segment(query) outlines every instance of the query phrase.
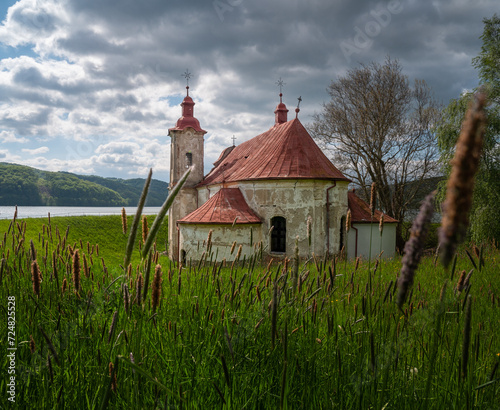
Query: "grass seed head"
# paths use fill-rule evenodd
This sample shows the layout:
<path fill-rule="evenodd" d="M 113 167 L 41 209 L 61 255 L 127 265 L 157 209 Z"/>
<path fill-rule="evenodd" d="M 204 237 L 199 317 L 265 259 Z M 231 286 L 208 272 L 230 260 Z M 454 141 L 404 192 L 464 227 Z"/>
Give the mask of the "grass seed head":
<path fill-rule="evenodd" d="M 351 224 L 352 214 L 350 209 L 349 208 L 347 212 L 346 223 L 346 232 L 349 232 Z"/>
<path fill-rule="evenodd" d="M 463 287 L 466 288 L 469 286 L 470 279 L 474 270 L 475 269 L 471 269 L 467 276 L 466 276 L 464 281 L 463 283 Z"/>
<path fill-rule="evenodd" d="M 458 280 L 456 288 L 457 292 L 462 292 L 462 291 L 464 288 L 464 284 L 466 276 L 466 272 L 467 271 L 463 270 Z"/>
<path fill-rule="evenodd" d="M 79 251 L 80 250 L 76 249 L 73 254 L 73 265 L 72 263 L 73 269 L 73 282 L 75 290 L 77 293 L 80 289 L 80 266 Z"/>
<path fill-rule="evenodd" d="M 434 207 L 433 199 L 436 193 L 435 190 L 424 199 L 419 212 L 413 223 L 410 234 L 410 239 L 405 243 L 404 254 L 402 261 L 402 266 L 398 283 L 398 294 L 397 303 L 400 308 L 405 300 L 408 292 L 413 283 L 415 273 L 423 252 L 424 242 L 426 238 L 433 213 Z"/>
<path fill-rule="evenodd" d="M 211 249 L 212 241 L 213 230 L 211 229 L 210 228 L 208 235 L 206 243 L 207 247 L 207 250 L 209 250 Z"/>
<path fill-rule="evenodd" d="M 162 276 L 161 265 L 157 264 L 155 268 L 155 274 L 153 279 L 152 290 L 152 296 L 151 294 L 153 311 L 154 313 L 159 305 L 159 304 L 161 293 L 161 286 Z"/>
<path fill-rule="evenodd" d="M 32 262 L 31 267 L 32 279 L 33 289 L 34 293 L 38 296 L 40 296 L 40 272 L 38 264 L 36 260 Z"/>
<path fill-rule="evenodd" d="M 139 273 L 139 274 L 136 281 L 136 303 L 139 305 L 141 305 L 142 297 L 141 299 L 143 287 L 143 278 L 142 273 Z"/>
<path fill-rule="evenodd" d="M 353 270 L 357 271 L 358 270 L 361 258 L 361 256 L 359 256 L 356 258 L 355 265 L 355 269 Z"/>
<path fill-rule="evenodd" d="M 143 243 L 145 243 L 148 235 L 149 230 L 148 229 L 147 217 L 144 215 L 142 219 L 142 235 Z"/>
<path fill-rule="evenodd" d="M 129 313 L 130 305 L 130 296 L 129 289 L 126 283 L 124 284 L 123 285 L 123 293 L 124 307 L 127 314 Z"/>
<path fill-rule="evenodd" d="M 121 211 L 121 215 L 122 227 L 123 234 L 126 234 L 127 230 L 127 217 L 125 208 L 123 207 Z"/>
<path fill-rule="evenodd" d="M 474 243 L 473 248 L 474 253 L 479 260 L 480 258 L 480 250 L 477 245 L 476 246 Z"/>
<path fill-rule="evenodd" d="M 109 365 L 109 374 L 112 379 L 111 384 L 111 388 L 114 393 L 116 393 L 117 389 L 117 379 L 116 372 L 114 372 L 114 366 L 112 362 L 110 362 Z"/>
<path fill-rule="evenodd" d="M 446 198 L 443 204 L 443 213 L 440 232 L 441 253 L 443 265 L 447 268 L 451 261 L 458 245 L 464 239 L 469 222 L 469 214 L 472 204 L 475 175 L 478 169 L 482 150 L 486 119 L 484 108 L 487 99 L 483 93 L 477 93 L 473 104 L 468 109 L 456 146 L 455 155 L 451 163 L 452 167 L 446 190 Z"/>
<path fill-rule="evenodd" d="M 371 185 L 370 202 L 370 206 L 371 216 L 373 217 L 375 212 L 377 196 L 376 195 L 376 184 L 374 181 Z"/>

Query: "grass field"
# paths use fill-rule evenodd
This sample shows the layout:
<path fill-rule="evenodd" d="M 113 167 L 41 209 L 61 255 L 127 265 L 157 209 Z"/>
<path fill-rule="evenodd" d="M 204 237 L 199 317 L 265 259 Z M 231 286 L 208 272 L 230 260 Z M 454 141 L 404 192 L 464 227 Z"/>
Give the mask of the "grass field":
<path fill-rule="evenodd" d="M 446 271 L 429 255 L 419 266 L 411 294 L 401 310 L 396 306 L 396 280 L 402 264 L 399 258 L 377 261 L 310 260 L 296 269 L 291 261 L 287 265 L 262 263 L 256 256 L 247 261 L 202 263 L 180 269 L 159 254 L 165 250 L 166 228 L 161 229 L 151 263 L 140 260 L 137 242 L 129 273 L 120 268 L 127 244 L 119 216 L 93 217 L 86 216 L 18 221 L 0 221 L 0 284 L 3 352 L 9 346 L 8 332 L 15 332 L 15 404 L 8 402 L 10 357 L 2 356 L 2 407 L 90 409 L 99 408 L 148 409 L 276 408 L 301 409 L 348 409 L 463 408 L 498 409 L 500 398 L 500 251 L 493 245 L 483 245 L 481 259 L 470 249 L 461 249 L 454 270 Z M 459 292 L 456 286 L 463 271 L 474 269 L 467 285 Z M 41 274 L 33 276 L 32 261 L 36 260 Z M 16 322 L 2 320 L 14 309 Z M 75 268 L 79 273 L 79 283 L 75 284 Z M 76 248 L 80 258 L 75 267 Z"/>

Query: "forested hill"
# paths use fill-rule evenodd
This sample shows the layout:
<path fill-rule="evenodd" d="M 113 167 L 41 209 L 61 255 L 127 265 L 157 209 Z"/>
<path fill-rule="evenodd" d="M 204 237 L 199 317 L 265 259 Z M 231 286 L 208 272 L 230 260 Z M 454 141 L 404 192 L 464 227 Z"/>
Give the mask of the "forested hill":
<path fill-rule="evenodd" d="M 63 172 L 53 172 L 43 171 L 25 166 L 0 162 L 0 206 L 42 206 L 46 205 L 55 206 L 137 206 L 145 182 L 142 178 L 133 179 L 107 178 L 95 176 L 86 176 Z M 150 186 L 146 206 L 161 206 L 168 193 L 168 183 L 153 179 Z"/>

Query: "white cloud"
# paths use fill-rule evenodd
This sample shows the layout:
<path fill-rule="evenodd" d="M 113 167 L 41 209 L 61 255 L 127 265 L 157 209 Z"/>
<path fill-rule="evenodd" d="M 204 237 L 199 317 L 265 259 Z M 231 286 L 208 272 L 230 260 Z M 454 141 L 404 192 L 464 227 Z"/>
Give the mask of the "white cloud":
<path fill-rule="evenodd" d="M 49 148 L 45 146 L 34 149 L 31 149 L 23 148 L 21 151 L 30 155 L 38 155 L 43 154 L 49 152 Z"/>
<path fill-rule="evenodd" d="M 0 132 L 0 142 L 5 143 L 17 143 L 24 144 L 28 142 L 29 141 L 27 138 L 21 137 L 16 136 L 14 132 L 12 131 L 5 131 L 5 130 Z"/>

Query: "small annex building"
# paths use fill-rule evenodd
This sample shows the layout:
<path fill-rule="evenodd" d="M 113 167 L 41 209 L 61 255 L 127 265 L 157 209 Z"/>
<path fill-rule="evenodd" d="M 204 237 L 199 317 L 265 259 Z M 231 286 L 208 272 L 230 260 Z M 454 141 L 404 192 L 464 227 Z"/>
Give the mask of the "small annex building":
<path fill-rule="evenodd" d="M 211 247 L 218 259 L 233 260 L 236 254 L 232 244 L 241 245 L 241 258 L 250 256 L 261 249 L 265 256 L 278 257 L 293 256 L 297 236 L 300 257 L 335 255 L 345 246 L 349 257 L 368 256 L 370 235 L 365 228 L 367 203 L 348 190 L 349 180 L 331 162 L 313 140 L 298 118 L 298 107 L 295 118 L 288 120 L 288 111 L 280 93 L 280 102 L 276 108 L 274 125 L 268 130 L 245 142 L 224 149 L 208 175 L 203 175 L 204 163 L 204 132 L 194 114 L 194 102 L 188 93 L 181 104 L 182 114 L 174 127 L 169 129 L 171 143 L 170 188 L 176 185 L 187 168 L 194 168 L 169 211 L 169 256 L 176 261 L 200 260 L 206 249 L 204 245 L 211 230 Z M 372 239 L 372 254 L 377 255 L 384 249 L 384 256 L 393 256 L 395 249 L 395 229 L 384 228 L 384 236 L 379 236 L 378 223 L 381 213 L 376 210 Z M 352 227 L 346 236 L 346 215 L 351 206 Z M 385 216 L 386 225 L 394 224 L 394 220 Z"/>
<path fill-rule="evenodd" d="M 369 205 L 355 194 L 355 190 L 348 191 L 348 208 L 351 212 L 351 219 L 350 228 L 347 237 L 346 251 L 348 258 L 355 258 L 359 256 L 366 258 L 370 257 L 370 251 L 372 260 L 383 252 L 383 256 L 388 257 L 394 256 L 396 245 L 396 226 L 398 221 L 384 214 L 379 210 L 374 210 L 373 217 Z M 383 223 L 380 227 L 380 221 L 383 217 Z"/>

